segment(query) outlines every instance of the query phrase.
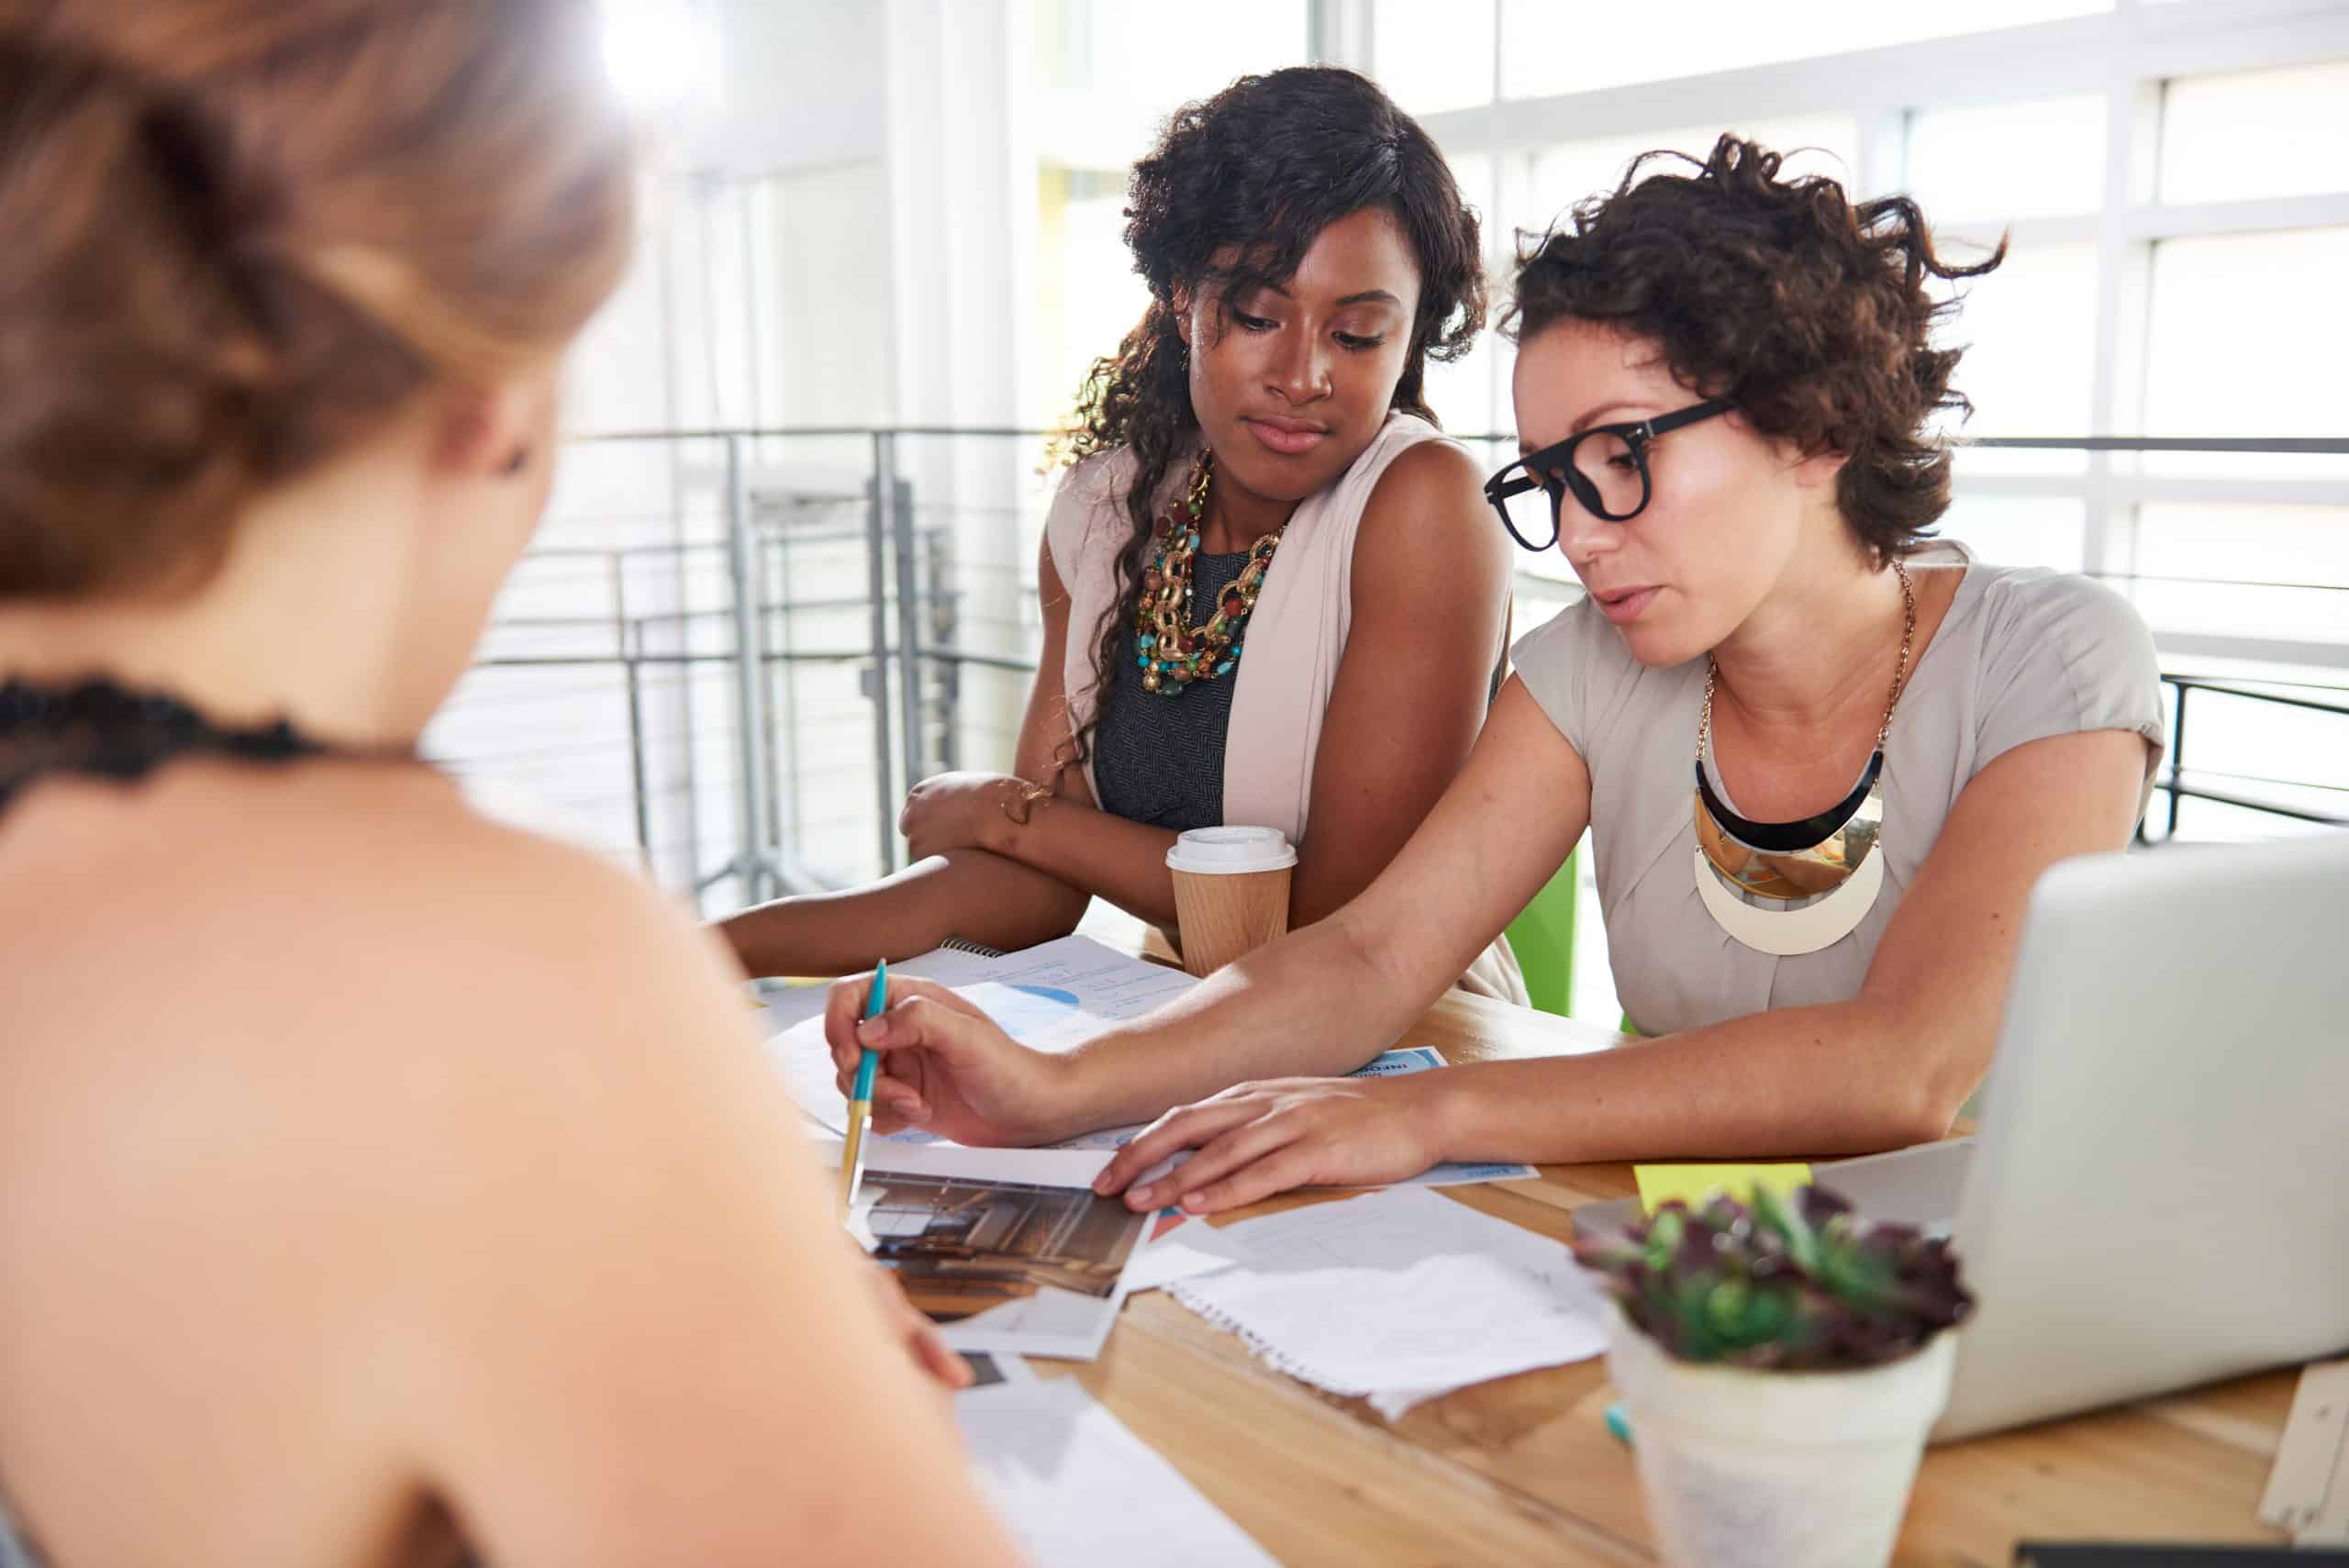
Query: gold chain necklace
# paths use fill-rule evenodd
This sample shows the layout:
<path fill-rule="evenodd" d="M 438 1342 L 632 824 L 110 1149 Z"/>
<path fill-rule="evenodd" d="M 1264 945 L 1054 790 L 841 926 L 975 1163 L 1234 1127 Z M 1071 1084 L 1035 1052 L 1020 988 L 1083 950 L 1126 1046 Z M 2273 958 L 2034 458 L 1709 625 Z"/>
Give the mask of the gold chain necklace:
<path fill-rule="evenodd" d="M 1145 690 L 1167 696 L 1178 696 L 1193 684 L 1220 678 L 1234 670 L 1242 651 L 1241 636 L 1258 600 L 1270 563 L 1286 530 L 1286 524 L 1254 541 L 1239 578 L 1222 591 L 1215 612 L 1204 625 L 1191 626 L 1195 568 L 1200 539 L 1199 527 L 1211 479 L 1212 454 L 1203 446 L 1184 502 L 1163 516 L 1155 538 L 1155 555 L 1145 571 L 1136 617 L 1136 658 Z"/>
<path fill-rule="evenodd" d="M 1892 564 L 1902 593 L 1904 614 L 1903 632 L 1895 672 L 1875 748 L 1880 752 L 1887 743 L 1895 710 L 1905 686 L 1916 624 L 1916 604 L 1910 580 L 1904 567 L 1897 559 Z M 1718 674 L 1718 663 L 1708 654 L 1708 673 L 1700 715 L 1700 723 L 1695 754 L 1701 763 L 1708 742 Z"/>

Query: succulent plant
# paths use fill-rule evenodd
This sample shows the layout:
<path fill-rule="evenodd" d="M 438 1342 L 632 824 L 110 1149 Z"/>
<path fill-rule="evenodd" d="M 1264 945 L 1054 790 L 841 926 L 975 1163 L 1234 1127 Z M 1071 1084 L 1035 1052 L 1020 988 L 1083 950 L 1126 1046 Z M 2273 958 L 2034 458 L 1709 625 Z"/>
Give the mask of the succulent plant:
<path fill-rule="evenodd" d="M 1947 1242 L 1904 1225 L 1865 1223 L 1842 1195 L 1809 1185 L 1788 1197 L 1758 1189 L 1752 1207 L 1720 1196 L 1696 1211 L 1675 1200 L 1626 1229 L 1576 1237 L 1573 1249 L 1581 1265 L 1601 1276 L 1627 1318 L 1676 1360 L 1786 1371 L 1852 1370 L 1898 1361 L 1965 1318 L 1973 1306 Z"/>

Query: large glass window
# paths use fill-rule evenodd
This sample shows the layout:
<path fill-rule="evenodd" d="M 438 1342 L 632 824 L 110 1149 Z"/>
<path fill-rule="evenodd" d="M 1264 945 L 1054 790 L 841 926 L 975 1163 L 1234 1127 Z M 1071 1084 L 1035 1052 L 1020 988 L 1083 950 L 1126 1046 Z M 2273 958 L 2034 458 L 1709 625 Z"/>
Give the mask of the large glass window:
<path fill-rule="evenodd" d="M 2349 280 L 2349 227 L 2174 239 L 2153 248 L 2143 427 L 2149 435 L 2178 437 L 2340 437 L 2349 433 L 2349 395 L 2343 392 L 2343 367 L 2349 362 L 2349 314 L 2338 300 L 2344 278 Z M 2349 458 L 2279 460 L 2269 456 L 2198 455 L 2149 462 L 2149 473 L 2298 478 L 2349 477 Z"/>
<path fill-rule="evenodd" d="M 1191 0 L 1178 26 L 1168 26 L 1164 12 L 1120 0 L 1033 0 L 1034 78 L 1041 90 L 1024 109 L 1028 137 L 1035 148 L 1034 354 L 1022 393 L 1024 420 L 1055 426 L 1069 416 L 1084 375 L 1097 358 L 1112 353 L 1141 316 L 1149 297 L 1122 239 L 1126 191 L 1132 163 L 1146 154 L 1176 108 L 1221 90 L 1241 75 L 1306 62 L 1308 52 L 1308 0 Z"/>
<path fill-rule="evenodd" d="M 2201 203 L 2349 190 L 2349 59 L 2290 67 L 2182 78 L 2166 84 L 2162 124 L 2159 193 L 2164 203 Z"/>
<path fill-rule="evenodd" d="M 1105 158 L 1140 153 L 1132 128 L 1138 120 L 1147 127 L 1182 103 L 1211 94 L 1241 75 L 1307 61 L 1308 45 L 1308 0 L 1186 0 L 1176 26 L 1163 8 L 1125 0 L 1032 0 L 1035 80 L 1041 88 L 1089 95 L 1101 140 L 1097 151 Z"/>
<path fill-rule="evenodd" d="M 1372 7 L 1374 74 L 1405 111 L 1419 115 L 1480 106 L 1493 101 L 1496 17 L 1492 6 L 1431 4 L 1426 0 L 1375 0 Z"/>
<path fill-rule="evenodd" d="M 1577 202 L 1615 190 L 1633 160 L 1658 149 L 1703 159 L 1724 131 L 1736 131 L 1787 156 L 1787 171 L 1793 173 L 1823 173 L 1855 185 L 1859 139 L 1856 121 L 1849 116 L 1821 115 L 1755 120 L 1737 124 L 1709 123 L 1575 141 L 1535 150 L 1531 155 L 1523 189 L 1523 206 L 1513 220 L 1519 227 L 1537 233 L 1565 214 Z M 1677 161 L 1662 160 L 1650 171 L 1670 172 Z"/>
<path fill-rule="evenodd" d="M 1667 10 L 1642 6 L 1563 3 L 1559 0 L 1502 0 L 1502 94 L 1508 98 L 1538 97 L 1758 66 L 2112 10 L 2114 0 L 1970 0 L 1965 6 L 1888 5 L 1879 0 L 1808 0 L 1801 6 L 1758 6 L 1748 0 L 1680 0 Z"/>
<path fill-rule="evenodd" d="M 2160 502 L 2140 507 L 2135 533 L 2135 599 L 2156 628 L 2238 636 L 2254 628 L 2262 636 L 2313 642 L 2349 644 L 2349 506 Z"/>
<path fill-rule="evenodd" d="M 1978 560 L 2001 565 L 2039 566 L 2067 572 L 2079 572 L 2084 564 L 2085 504 L 2078 500 L 2057 497 L 1995 497 L 1959 495 L 1942 520 L 1937 533 L 1967 545 Z"/>
<path fill-rule="evenodd" d="M 1965 349 L 1954 378 L 1954 386 L 1972 402 L 1973 414 L 1962 423 L 1945 417 L 1945 429 L 1971 437 L 2076 437 L 2090 433 L 2097 313 L 2096 247 L 2085 244 L 2034 247 L 2026 241 L 2013 245 L 1997 270 L 1955 285 L 1956 309 L 1937 327 L 1936 340 Z M 2081 451 L 1969 450 L 1960 454 L 1960 476 L 2080 473 L 2087 463 Z M 1978 261 L 1979 253 L 1951 246 L 1950 261 Z"/>
<path fill-rule="evenodd" d="M 1426 378 L 1427 401 L 1443 427 L 1454 434 L 1480 434 L 1508 429 L 1512 423 L 1505 380 L 1505 345 L 1496 332 L 1508 305 L 1508 274 L 1506 270 L 1488 280 L 1487 329 L 1479 335 L 1469 353 L 1449 363 L 1430 361 Z M 1490 154 L 1471 154 L 1449 159 L 1464 201 L 1478 213 L 1487 254 L 1508 244 L 1495 191 L 1496 161 Z"/>
<path fill-rule="evenodd" d="M 1084 378 L 1097 360 L 1114 353 L 1124 334 L 1135 327 L 1148 301 L 1148 290 L 1134 270 L 1123 239 L 1125 180 L 1108 171 L 1076 170 L 1048 164 L 1039 168 L 1037 267 L 1039 395 L 1042 402 L 1030 413 L 1033 423 L 1051 424 L 1071 410 Z"/>
<path fill-rule="evenodd" d="M 2104 95 L 2087 95 L 2029 102 L 1918 110 L 1910 117 L 1906 151 L 1906 186 L 1938 225 L 1999 225 L 2021 217 L 2091 213 L 2102 206 L 2108 111 Z"/>

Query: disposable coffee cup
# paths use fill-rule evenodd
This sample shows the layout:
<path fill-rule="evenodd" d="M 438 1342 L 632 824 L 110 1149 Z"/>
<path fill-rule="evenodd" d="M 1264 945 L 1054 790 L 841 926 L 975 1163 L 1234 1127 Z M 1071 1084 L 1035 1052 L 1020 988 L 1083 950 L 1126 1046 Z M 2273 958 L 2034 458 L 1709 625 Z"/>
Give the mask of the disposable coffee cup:
<path fill-rule="evenodd" d="M 1250 827 L 1220 827 L 1184 832 L 1168 853 L 1166 862 L 1173 875 L 1183 960 L 1187 972 L 1201 978 L 1286 933 L 1296 851 L 1278 829 Z"/>

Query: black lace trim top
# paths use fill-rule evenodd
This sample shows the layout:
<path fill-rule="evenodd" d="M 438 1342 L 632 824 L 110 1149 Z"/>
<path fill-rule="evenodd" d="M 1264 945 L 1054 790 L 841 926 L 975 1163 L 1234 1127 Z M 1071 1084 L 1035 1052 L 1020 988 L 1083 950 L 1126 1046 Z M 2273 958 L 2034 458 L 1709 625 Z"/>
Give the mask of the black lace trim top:
<path fill-rule="evenodd" d="M 50 687 L 13 680 L 0 685 L 0 814 L 28 786 L 50 774 L 72 774 L 130 783 L 181 756 L 206 755 L 266 763 L 293 762 L 319 756 L 358 754 L 312 740 L 285 721 L 250 728 L 221 727 L 177 697 L 163 693 L 130 691 L 109 680 L 95 679 L 68 687 Z"/>

